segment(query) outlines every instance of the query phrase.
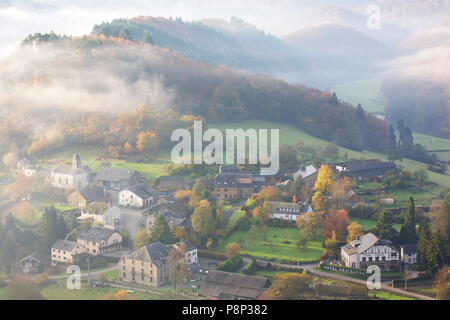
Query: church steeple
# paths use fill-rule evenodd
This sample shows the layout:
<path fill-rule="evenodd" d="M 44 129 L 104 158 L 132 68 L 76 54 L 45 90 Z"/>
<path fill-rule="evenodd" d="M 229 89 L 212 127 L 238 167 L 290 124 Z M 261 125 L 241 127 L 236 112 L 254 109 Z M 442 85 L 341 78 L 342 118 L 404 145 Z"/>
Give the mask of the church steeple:
<path fill-rule="evenodd" d="M 79 154 L 77 152 L 73 157 L 72 168 L 75 169 L 80 169 L 81 167 L 81 158 Z"/>

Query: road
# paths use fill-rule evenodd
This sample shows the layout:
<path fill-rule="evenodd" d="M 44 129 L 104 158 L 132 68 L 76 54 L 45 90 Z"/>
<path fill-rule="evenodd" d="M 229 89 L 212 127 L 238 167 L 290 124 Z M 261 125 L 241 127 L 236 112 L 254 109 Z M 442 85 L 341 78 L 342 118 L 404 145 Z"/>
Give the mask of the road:
<path fill-rule="evenodd" d="M 332 279 L 345 281 L 363 285 L 367 285 L 367 281 L 341 275 L 333 274 L 317 270 L 318 264 L 297 265 L 293 265 L 281 264 L 274 263 L 274 265 L 296 269 L 302 268 L 307 270 L 312 274 L 322 277 L 327 277 Z M 403 290 L 398 288 L 394 288 L 389 285 L 382 283 L 381 285 L 381 289 L 387 291 L 403 296 L 411 297 L 416 298 L 422 300 L 436 300 L 434 298 Z"/>
<path fill-rule="evenodd" d="M 119 265 L 115 265 L 113 266 L 105 269 L 94 271 L 95 272 L 90 272 L 90 276 L 94 275 L 98 275 L 108 271 L 117 270 L 118 266 Z M 67 278 L 73 274 L 66 274 L 68 275 L 54 276 L 49 276 L 49 279 L 54 280 L 63 279 Z M 83 278 L 88 276 L 89 275 L 85 272 L 86 273 L 82 273 L 81 276 Z"/>
<path fill-rule="evenodd" d="M 130 235 L 131 240 L 134 240 L 136 235 L 138 231 L 138 227 L 143 218 L 143 210 L 124 208 L 120 207 L 121 212 L 122 222 L 125 228 L 126 228 Z"/>
<path fill-rule="evenodd" d="M 237 203 L 233 205 L 231 209 L 223 212 L 222 215 L 225 223 L 229 222 L 228 221 L 231 217 L 235 210 L 236 210 L 246 203 L 246 200 L 242 200 Z"/>

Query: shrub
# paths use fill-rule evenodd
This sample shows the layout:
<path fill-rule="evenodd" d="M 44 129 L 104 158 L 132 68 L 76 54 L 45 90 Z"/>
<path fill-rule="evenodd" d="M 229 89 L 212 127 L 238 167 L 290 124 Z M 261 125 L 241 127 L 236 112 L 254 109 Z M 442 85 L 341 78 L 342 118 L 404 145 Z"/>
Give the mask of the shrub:
<path fill-rule="evenodd" d="M 203 257 L 217 260 L 224 261 L 228 259 L 229 258 L 225 253 L 198 249 L 198 255 Z"/>
<path fill-rule="evenodd" d="M 50 282 L 49 278 L 47 274 L 43 273 L 44 274 L 40 274 L 35 277 L 35 282 L 38 286 L 42 287 L 46 286 Z"/>
<path fill-rule="evenodd" d="M 251 222 L 250 218 L 245 215 L 238 220 L 236 225 L 237 225 L 238 230 L 246 231 L 250 229 L 251 227 Z"/>
<path fill-rule="evenodd" d="M 254 257 L 247 266 L 243 268 L 242 273 L 246 275 L 251 275 L 255 274 L 255 273 L 257 269 L 256 259 Z"/>
<path fill-rule="evenodd" d="M 230 272 L 234 272 L 239 269 L 242 265 L 243 261 L 243 257 L 239 256 L 236 255 L 219 264 L 217 268 L 217 270 L 225 271 Z"/>

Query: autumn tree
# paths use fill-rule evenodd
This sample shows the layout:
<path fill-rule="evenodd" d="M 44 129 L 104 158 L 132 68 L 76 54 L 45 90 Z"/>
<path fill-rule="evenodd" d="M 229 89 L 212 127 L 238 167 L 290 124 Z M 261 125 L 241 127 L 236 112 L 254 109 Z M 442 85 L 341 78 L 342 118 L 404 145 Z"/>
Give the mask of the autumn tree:
<path fill-rule="evenodd" d="M 120 291 L 110 293 L 105 296 L 104 300 L 131 300 L 131 298 L 128 294 L 126 290 L 118 290 Z"/>
<path fill-rule="evenodd" d="M 236 243 L 232 242 L 228 244 L 227 244 L 225 249 L 225 253 L 229 256 L 234 256 L 239 254 L 241 249 L 241 247 Z"/>
<path fill-rule="evenodd" d="M 216 226 L 216 222 L 211 209 L 207 206 L 198 206 L 194 211 L 192 215 L 192 227 L 195 232 L 198 233 L 201 238 L 205 238 L 212 237 L 215 233 Z"/>
<path fill-rule="evenodd" d="M 324 199 L 330 196 L 331 190 L 334 182 L 335 176 L 333 171 L 330 166 L 326 165 L 322 165 L 318 172 L 318 176 L 316 182 L 314 186 L 314 194 L 312 200 L 314 205 L 316 205 L 314 209 L 318 210 L 323 209 L 323 203 Z M 319 204 L 318 200 L 322 200 Z"/>
<path fill-rule="evenodd" d="M 158 149 L 158 140 L 156 135 L 157 134 L 149 131 L 145 131 L 147 132 L 140 132 L 137 136 L 136 148 L 141 152 L 143 153 L 150 154 L 154 153 L 153 154 L 157 153 Z"/>
<path fill-rule="evenodd" d="M 317 233 L 322 227 L 324 223 L 324 214 L 320 212 L 308 212 L 298 217 L 296 221 L 297 226 L 300 232 L 301 233 L 305 233 L 309 235 L 310 239 L 312 239 L 316 237 Z"/>
<path fill-rule="evenodd" d="M 399 239 L 402 244 L 416 244 L 418 239 L 417 238 L 416 228 L 415 211 L 414 199 L 410 196 L 405 218 L 404 223 L 401 229 Z"/>
<path fill-rule="evenodd" d="M 274 279 L 273 283 L 266 293 L 266 298 L 270 300 L 296 300 L 303 299 L 311 292 L 310 285 L 312 279 L 306 270 L 302 273 L 291 273 L 276 275 Z"/>
<path fill-rule="evenodd" d="M 348 212 L 343 209 L 335 211 L 331 211 L 325 215 L 324 227 L 322 232 L 322 236 L 327 239 L 332 238 L 333 232 L 335 232 L 337 240 L 341 241 L 345 241 L 347 237 L 347 232 L 348 232 L 347 228 L 349 223 Z"/>
<path fill-rule="evenodd" d="M 184 281 L 188 279 L 189 275 L 189 270 L 188 272 L 187 266 L 184 260 L 186 253 L 186 248 L 184 244 L 183 244 L 178 247 L 178 249 L 172 248 L 169 253 L 167 260 L 167 266 L 168 278 L 169 282 L 173 287 L 174 293 L 178 287 L 183 284 Z"/>
<path fill-rule="evenodd" d="M 355 221 L 355 222 L 350 223 L 347 228 L 348 232 L 347 241 L 348 243 L 352 241 L 358 239 L 356 238 L 363 235 L 362 229 L 360 224 Z"/>
<path fill-rule="evenodd" d="M 141 248 L 149 244 L 150 244 L 150 235 L 146 230 L 142 230 L 137 233 L 135 238 L 134 241 L 134 248 L 137 249 Z"/>
<path fill-rule="evenodd" d="M 336 179 L 332 184 L 330 194 L 332 201 L 332 202 L 336 208 L 340 209 L 344 207 L 344 204 L 346 196 L 351 190 L 354 186 L 355 184 L 353 180 L 351 178 L 347 177 L 343 177 L 343 178 Z"/>
<path fill-rule="evenodd" d="M 32 278 L 28 276 L 24 275 L 16 274 L 11 280 L 6 288 L 4 292 L 4 297 L 8 300 L 44 300 L 44 298 L 41 294 L 38 286 Z"/>
<path fill-rule="evenodd" d="M 270 219 L 270 215 L 272 210 L 272 208 L 269 202 L 270 201 L 265 200 L 260 206 L 255 207 L 252 211 L 252 215 L 256 218 L 260 220 L 262 222 L 266 222 Z"/>
<path fill-rule="evenodd" d="M 434 290 L 435 288 L 436 294 L 436 298 L 440 300 L 450 300 L 450 276 L 449 267 L 445 265 L 443 267 L 439 269 L 434 278 L 433 285 Z"/>

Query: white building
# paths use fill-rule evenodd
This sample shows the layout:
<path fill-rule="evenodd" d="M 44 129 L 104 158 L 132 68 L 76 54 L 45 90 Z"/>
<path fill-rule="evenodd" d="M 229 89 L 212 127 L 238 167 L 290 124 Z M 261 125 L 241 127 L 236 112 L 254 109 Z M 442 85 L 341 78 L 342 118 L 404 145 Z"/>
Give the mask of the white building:
<path fill-rule="evenodd" d="M 370 232 L 356 240 L 351 241 L 351 243 L 342 247 L 341 248 L 341 261 L 345 266 L 353 268 L 366 268 L 371 265 L 378 265 L 383 270 L 388 270 L 398 266 L 400 259 L 400 251 L 394 247 L 390 241 L 380 239 Z"/>
<path fill-rule="evenodd" d="M 184 241 L 176 244 L 172 246 L 178 250 L 182 250 L 185 251 L 185 258 L 183 259 L 183 263 L 188 264 L 197 264 L 198 262 L 198 257 L 197 248 L 189 241 Z"/>
<path fill-rule="evenodd" d="M 119 204 L 120 206 L 136 208 L 146 208 L 155 202 L 156 195 L 156 191 L 150 186 L 146 184 L 137 184 L 139 185 L 132 186 L 120 191 L 119 196 Z"/>
<path fill-rule="evenodd" d="M 297 203 L 281 202 L 270 201 L 269 203 L 272 209 L 270 218 L 274 219 L 278 219 L 287 221 L 291 221 L 295 222 L 298 217 L 306 213 L 314 211 L 310 205 L 301 203 Z"/>
<path fill-rule="evenodd" d="M 62 164 L 52 170 L 51 175 L 51 185 L 56 188 L 65 189 L 76 189 L 81 190 L 85 188 L 88 184 L 88 167 L 81 167 L 81 159 L 79 155 L 75 154 L 72 162 L 72 166 L 66 164 Z"/>
<path fill-rule="evenodd" d="M 403 263 L 412 265 L 417 263 L 417 256 L 418 252 L 417 245 L 403 245 L 400 247 L 401 251 L 401 258 L 403 262 Z"/>

